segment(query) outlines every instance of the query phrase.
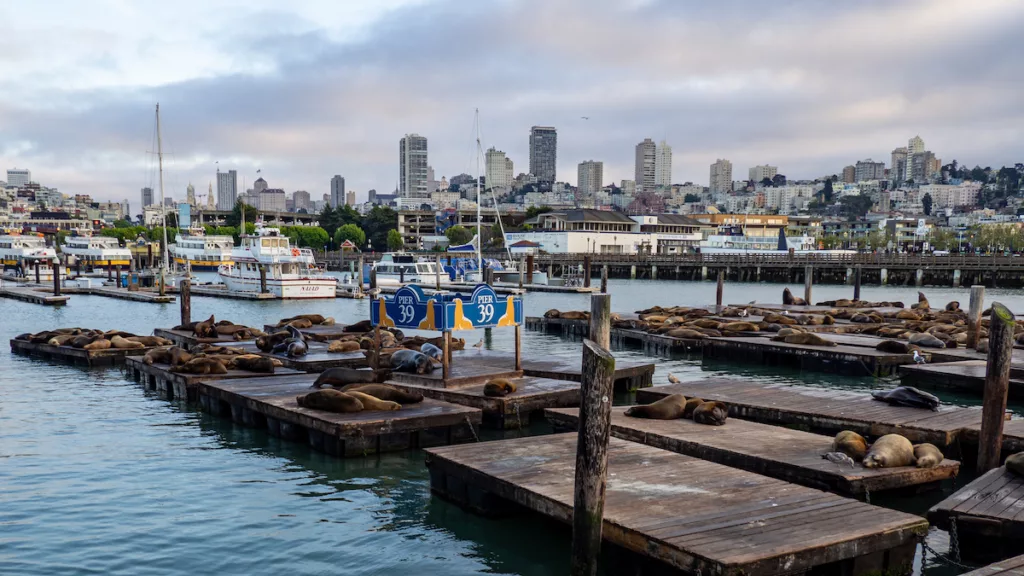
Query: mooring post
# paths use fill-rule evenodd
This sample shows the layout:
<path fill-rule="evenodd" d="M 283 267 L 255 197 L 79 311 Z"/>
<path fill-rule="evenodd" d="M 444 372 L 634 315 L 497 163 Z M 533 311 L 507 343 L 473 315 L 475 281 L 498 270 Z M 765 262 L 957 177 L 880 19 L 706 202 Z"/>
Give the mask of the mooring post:
<path fill-rule="evenodd" d="M 180 305 L 181 325 L 185 325 L 191 323 L 190 278 L 184 278 L 179 285 L 179 295 Z"/>
<path fill-rule="evenodd" d="M 374 346 L 373 369 L 375 373 L 380 369 L 381 343 L 380 330 L 379 324 L 374 327 Z"/>
<path fill-rule="evenodd" d="M 440 254 L 435 254 L 435 290 L 440 292 L 441 288 L 441 258 Z"/>
<path fill-rule="evenodd" d="M 520 257 L 518 275 L 518 287 L 521 291 L 523 289 L 525 274 L 525 259 L 522 257 Z"/>
<path fill-rule="evenodd" d="M 591 257 L 588 255 L 584 255 L 584 287 L 591 287 Z"/>
<path fill-rule="evenodd" d="M 608 293 L 607 285 L 608 281 L 608 264 L 602 266 L 601 273 L 601 293 Z"/>
<path fill-rule="evenodd" d="M 35 272 L 35 280 L 37 285 L 41 284 L 40 277 L 40 265 L 39 260 L 35 260 L 34 262 Z"/>
<path fill-rule="evenodd" d="M 1014 341 L 1015 320 L 1013 315 L 1003 304 L 993 302 L 989 330 L 989 348 L 983 398 L 983 407 L 977 464 L 977 471 L 979 475 L 999 466 L 1001 459 L 1002 435 L 1004 423 L 1011 366 L 1011 358 Z"/>
<path fill-rule="evenodd" d="M 593 294 L 591 297 L 591 308 L 589 324 L 589 338 L 603 349 L 610 350 L 610 330 L 611 324 L 610 299 L 610 295 L 605 293 Z"/>
<path fill-rule="evenodd" d="M 862 266 L 858 264 L 855 269 L 854 276 L 854 291 L 853 300 L 858 301 L 860 300 L 861 291 L 862 273 Z"/>
<path fill-rule="evenodd" d="M 442 361 L 442 376 L 443 380 L 447 380 L 450 376 L 450 365 L 451 343 L 451 332 L 447 331 L 444 331 L 442 341 L 443 348 Z M 440 257 L 438 255 L 438 261 L 440 261 Z"/>
<path fill-rule="evenodd" d="M 514 331 L 515 345 L 515 355 L 514 370 L 522 370 L 521 335 L 522 325 L 517 324 Z"/>
<path fill-rule="evenodd" d="M 60 276 L 59 265 L 58 261 L 52 262 L 53 278 L 53 290 L 54 296 L 60 296 Z"/>
<path fill-rule="evenodd" d="M 364 281 L 363 283 L 363 276 L 364 258 L 362 254 L 358 258 L 358 268 L 355 273 L 356 287 L 356 294 L 361 296 L 363 292 Z"/>
<path fill-rule="evenodd" d="M 722 309 L 723 303 L 724 281 L 724 270 L 719 270 L 717 279 L 716 298 L 716 313 L 720 313 Z"/>
<path fill-rule="evenodd" d="M 377 280 L 376 273 L 375 269 L 371 267 L 369 274 L 369 287 L 371 291 L 377 289 Z"/>
<path fill-rule="evenodd" d="M 260 293 L 264 295 L 267 291 L 267 286 L 266 269 L 264 265 L 260 264 L 259 266 L 260 280 Z"/>
<path fill-rule="evenodd" d="M 615 368 L 615 358 L 606 350 L 590 339 L 585 339 L 583 345 L 583 355 L 580 410 L 579 415 L 573 514 L 573 533 L 570 572 L 571 576 L 595 576 L 600 555 L 607 466 L 607 454 L 609 439 L 613 376 Z"/>
<path fill-rule="evenodd" d="M 534 282 L 534 255 L 529 253 L 526 257 L 526 283 L 532 285 Z"/>
<path fill-rule="evenodd" d="M 985 287 L 978 285 L 972 285 L 970 293 L 970 300 L 968 316 L 968 322 L 967 339 L 965 344 L 967 349 L 977 349 L 980 340 L 979 336 L 981 324 L 981 318 L 983 306 Z"/>
<path fill-rule="evenodd" d="M 166 280 L 164 271 L 161 267 L 159 279 L 159 296 L 166 296 Z M 119 272 L 118 275 L 119 277 Z"/>
<path fill-rule="evenodd" d="M 113 272 L 113 268 L 108 261 L 107 268 L 107 278 L 108 282 L 113 280 L 113 275 L 112 277 Z"/>
<path fill-rule="evenodd" d="M 147 243 L 147 257 L 148 267 L 152 268 L 154 267 L 153 260 L 153 252 L 151 243 Z M 108 265 L 108 271 L 109 269 L 109 263 Z"/>
<path fill-rule="evenodd" d="M 807 265 L 805 268 L 805 276 L 804 299 L 807 305 L 812 305 L 812 297 L 813 275 L 813 266 Z"/>

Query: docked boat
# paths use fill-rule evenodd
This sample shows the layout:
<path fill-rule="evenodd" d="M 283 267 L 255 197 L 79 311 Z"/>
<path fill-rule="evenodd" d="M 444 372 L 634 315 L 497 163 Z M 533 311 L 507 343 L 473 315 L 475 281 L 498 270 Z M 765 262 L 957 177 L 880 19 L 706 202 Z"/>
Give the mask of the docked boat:
<path fill-rule="evenodd" d="M 117 238 L 92 235 L 91 231 L 76 231 L 66 238 L 61 248 L 62 252 L 65 256 L 65 261 L 68 266 L 86 272 L 98 269 L 121 266 L 126 268 L 130 267 L 132 256 L 130 249 L 121 247 Z"/>
<path fill-rule="evenodd" d="M 257 222 L 255 234 L 241 236 L 241 246 L 232 249 L 231 262 L 221 265 L 218 270 L 219 277 L 230 292 L 257 293 L 261 292 L 261 268 L 264 272 L 267 292 L 284 299 L 312 298 L 334 298 L 336 294 L 336 278 L 323 274 L 317 267 L 311 250 L 292 247 L 289 238 L 281 234 L 279 228 L 268 228 Z"/>
<path fill-rule="evenodd" d="M 169 246 L 170 255 L 175 265 L 184 268 L 188 267 L 194 270 L 216 270 L 225 265 L 230 265 L 232 261 L 232 251 L 234 247 L 234 239 L 230 236 L 207 236 L 202 226 L 194 226 L 187 229 L 184 233 L 180 232 L 175 236 L 175 243 Z"/>
<path fill-rule="evenodd" d="M 42 234 L 35 233 L 5 232 L 0 237 L 0 261 L 3 265 L 3 272 L 14 276 L 31 278 L 35 278 L 35 268 L 38 263 L 40 280 L 53 280 L 52 264 L 58 261 L 57 255 L 54 249 L 46 246 L 45 239 Z"/>
<path fill-rule="evenodd" d="M 373 269 L 376 274 L 376 281 L 379 286 L 390 285 L 402 285 L 410 283 L 427 283 L 432 284 L 436 283 L 437 270 L 435 262 L 420 258 L 413 255 L 400 252 L 383 254 L 380 261 L 373 263 Z M 450 278 L 448 273 L 442 270 L 441 274 L 443 282 L 447 284 Z"/>

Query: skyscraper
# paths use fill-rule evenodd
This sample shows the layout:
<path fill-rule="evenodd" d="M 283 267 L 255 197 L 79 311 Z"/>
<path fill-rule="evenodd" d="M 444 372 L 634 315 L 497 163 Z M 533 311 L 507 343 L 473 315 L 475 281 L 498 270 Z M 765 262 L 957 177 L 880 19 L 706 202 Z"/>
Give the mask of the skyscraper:
<path fill-rule="evenodd" d="M 856 162 L 855 171 L 855 182 L 861 182 L 875 180 L 880 180 L 884 178 L 885 167 L 884 162 L 874 162 L 871 158 Z"/>
<path fill-rule="evenodd" d="M 22 187 L 27 185 L 31 180 L 31 172 L 27 169 L 15 169 L 7 169 L 7 185 L 11 187 Z"/>
<path fill-rule="evenodd" d="M 354 207 L 356 203 L 356 192 L 351 190 L 346 192 L 346 197 L 345 204 L 351 207 Z"/>
<path fill-rule="evenodd" d="M 399 193 L 400 197 L 417 198 L 429 198 L 429 191 L 427 187 L 428 173 L 428 147 L 427 138 L 416 134 L 407 134 L 400 141 L 400 148 L 399 153 L 400 159 Z"/>
<path fill-rule="evenodd" d="M 217 171 L 217 210 L 228 211 L 233 209 L 236 203 L 237 197 L 237 174 L 236 170 L 231 170 L 224 172 Z"/>
<path fill-rule="evenodd" d="M 153 205 L 154 201 L 153 193 L 153 189 L 149 187 L 145 187 L 141 189 L 141 203 L 143 208 Z"/>
<path fill-rule="evenodd" d="M 904 147 L 898 147 L 893 150 L 891 154 L 890 175 L 890 180 L 897 186 L 903 183 L 907 178 L 907 170 L 908 148 Z"/>
<path fill-rule="evenodd" d="M 485 186 L 492 189 L 497 188 L 510 188 L 513 178 L 512 163 L 503 151 L 499 151 L 492 147 L 486 152 L 485 171 Z"/>
<path fill-rule="evenodd" d="M 310 196 L 309 192 L 300 190 L 293 192 L 292 201 L 293 209 L 296 213 L 303 209 L 308 213 L 311 211 L 312 207 L 310 200 Z"/>
<path fill-rule="evenodd" d="M 541 182 L 554 183 L 556 176 L 557 152 L 557 130 L 553 127 L 533 126 L 531 129 L 529 147 L 530 152 L 529 171 Z"/>
<path fill-rule="evenodd" d="M 589 160 L 578 164 L 578 178 L 577 189 L 580 194 L 595 194 L 601 190 L 603 179 L 603 163 L 598 161 Z"/>
<path fill-rule="evenodd" d="M 656 146 L 655 159 L 655 186 L 667 188 L 671 187 L 672 182 L 672 150 L 671 146 L 667 144 L 664 139 Z"/>
<path fill-rule="evenodd" d="M 345 200 L 345 180 L 341 175 L 336 175 L 332 177 L 330 186 L 331 190 L 330 195 L 330 204 L 332 208 L 336 208 L 344 204 Z"/>
<path fill-rule="evenodd" d="M 918 135 L 908 140 L 908 155 L 911 155 L 921 153 L 925 151 L 925 144 L 923 140 Z"/>
<path fill-rule="evenodd" d="M 725 159 L 717 159 L 715 163 L 710 166 L 710 182 L 709 189 L 712 194 L 721 193 L 729 193 L 732 189 L 732 166 L 731 162 Z"/>
<path fill-rule="evenodd" d="M 638 192 L 654 191 L 655 187 L 655 161 L 656 145 L 652 139 L 648 138 L 636 145 L 635 168 L 635 181 Z"/>

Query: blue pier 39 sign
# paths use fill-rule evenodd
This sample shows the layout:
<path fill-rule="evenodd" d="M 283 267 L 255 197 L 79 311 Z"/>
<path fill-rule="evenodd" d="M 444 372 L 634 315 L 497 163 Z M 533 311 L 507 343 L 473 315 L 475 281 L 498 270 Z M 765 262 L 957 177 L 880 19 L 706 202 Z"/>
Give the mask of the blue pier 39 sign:
<path fill-rule="evenodd" d="M 403 286 L 392 297 L 381 297 L 372 302 L 370 320 L 373 325 L 378 326 L 441 331 L 452 331 L 521 325 L 523 321 L 523 304 L 521 299 L 512 296 L 500 297 L 487 284 L 478 284 L 468 298 L 460 294 L 439 294 L 428 298 L 419 287 L 413 285 Z"/>
<path fill-rule="evenodd" d="M 469 299 L 465 301 L 458 296 L 445 301 L 445 324 L 448 330 L 452 331 L 520 325 L 523 321 L 523 301 L 510 295 L 506 297 L 499 297 L 489 285 L 478 283 Z"/>

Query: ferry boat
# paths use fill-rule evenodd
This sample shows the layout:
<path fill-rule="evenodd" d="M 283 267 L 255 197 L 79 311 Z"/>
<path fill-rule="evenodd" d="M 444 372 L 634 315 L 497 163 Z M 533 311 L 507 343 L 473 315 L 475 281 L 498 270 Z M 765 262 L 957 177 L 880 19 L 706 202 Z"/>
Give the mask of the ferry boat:
<path fill-rule="evenodd" d="M 437 269 L 435 262 L 419 258 L 402 252 L 382 254 L 381 260 L 373 264 L 373 269 L 376 273 L 376 281 L 378 286 L 389 285 L 401 285 L 411 283 L 427 283 L 432 284 L 436 282 Z M 450 278 L 449 274 L 442 269 L 441 274 L 443 282 L 447 283 Z"/>
<path fill-rule="evenodd" d="M 52 263 L 58 261 L 57 254 L 53 248 L 47 247 L 43 235 L 38 233 L 24 233 L 13 231 L 5 232 L 0 237 L 0 261 L 3 265 L 3 271 L 19 277 L 35 278 L 35 265 L 39 263 L 39 275 L 40 281 L 53 279 L 52 268 Z"/>
<path fill-rule="evenodd" d="M 816 247 L 816 240 L 811 236 L 786 237 L 782 230 L 778 237 L 768 236 L 756 236 L 746 235 L 744 230 L 740 227 L 730 226 L 719 227 L 718 234 L 709 236 L 699 244 L 700 252 L 708 254 L 779 253 L 786 253 L 791 249 L 797 253 L 814 251 Z"/>
<path fill-rule="evenodd" d="M 199 226 L 188 227 L 184 233 L 180 232 L 175 236 L 175 243 L 169 246 L 171 257 L 175 265 L 183 268 L 216 270 L 225 265 L 230 265 L 232 261 L 232 251 L 234 247 L 234 239 L 230 236 L 207 236 L 203 228 Z"/>
<path fill-rule="evenodd" d="M 325 275 L 315 266 L 315 261 L 311 250 L 291 247 L 289 238 L 281 234 L 278 228 L 265 227 L 257 222 L 255 235 L 242 235 L 241 245 L 232 251 L 230 262 L 220 266 L 217 273 L 230 292 L 259 293 L 261 289 L 261 266 L 265 270 L 266 290 L 282 299 L 316 298 L 335 298 L 337 282 L 334 277 Z"/>
<path fill-rule="evenodd" d="M 91 231 L 76 231 L 65 239 L 62 249 L 66 262 L 70 266 L 88 271 L 100 268 L 110 268 L 118 266 L 129 267 L 132 259 L 132 255 L 129 249 L 121 247 L 117 238 L 92 235 Z"/>

